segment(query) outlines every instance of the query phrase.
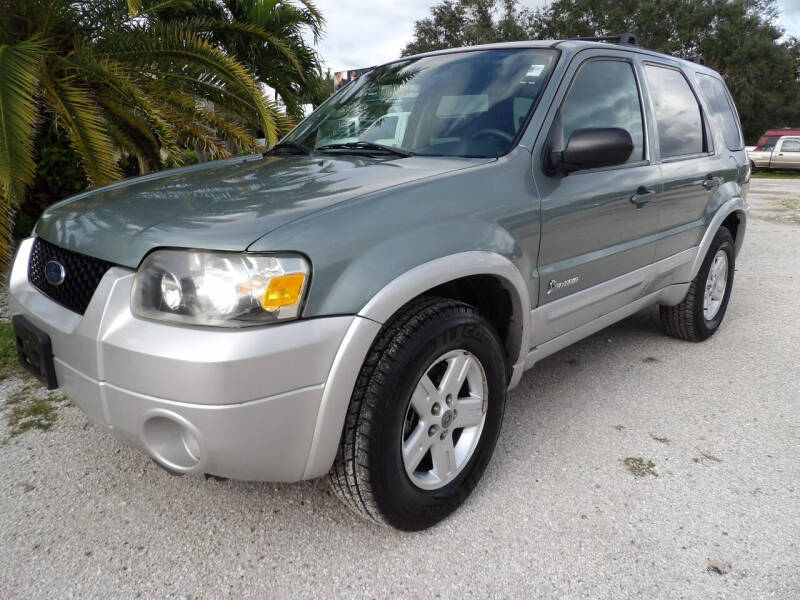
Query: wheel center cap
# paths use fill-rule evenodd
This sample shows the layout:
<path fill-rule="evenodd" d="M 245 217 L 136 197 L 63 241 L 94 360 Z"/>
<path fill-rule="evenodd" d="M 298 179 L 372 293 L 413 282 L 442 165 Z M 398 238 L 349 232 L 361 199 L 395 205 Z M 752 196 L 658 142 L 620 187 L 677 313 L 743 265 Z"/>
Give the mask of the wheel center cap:
<path fill-rule="evenodd" d="M 442 428 L 446 429 L 452 424 L 453 418 L 453 414 L 452 410 L 448 410 L 443 413 L 441 420 L 441 424 Z"/>

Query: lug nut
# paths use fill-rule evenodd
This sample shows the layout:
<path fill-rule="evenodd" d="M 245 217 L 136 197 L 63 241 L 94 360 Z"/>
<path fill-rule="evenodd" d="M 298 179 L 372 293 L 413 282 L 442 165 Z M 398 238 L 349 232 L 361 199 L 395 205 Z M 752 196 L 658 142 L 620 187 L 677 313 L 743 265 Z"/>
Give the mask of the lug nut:
<path fill-rule="evenodd" d="M 452 394 L 448 394 L 446 397 L 445 401 L 448 406 L 452 406 L 453 400 Z"/>
<path fill-rule="evenodd" d="M 441 412 L 441 405 L 437 402 L 435 403 L 434 403 L 431 409 L 432 414 L 438 416 Z"/>
<path fill-rule="evenodd" d="M 440 440 L 444 440 L 446 437 L 448 432 L 449 431 L 445 430 L 440 434 Z"/>
<path fill-rule="evenodd" d="M 428 432 L 431 437 L 435 435 L 436 434 L 438 430 L 438 426 L 436 425 L 431 425 Z"/>

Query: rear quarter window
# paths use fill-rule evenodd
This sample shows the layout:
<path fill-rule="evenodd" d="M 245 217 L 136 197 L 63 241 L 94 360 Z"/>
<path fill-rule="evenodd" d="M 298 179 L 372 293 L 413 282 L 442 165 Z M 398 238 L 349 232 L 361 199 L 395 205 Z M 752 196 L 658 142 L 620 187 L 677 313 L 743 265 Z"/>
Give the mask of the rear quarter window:
<path fill-rule="evenodd" d="M 733 105 L 725 85 L 720 79 L 699 72 L 696 76 L 700 94 L 705 102 L 714 128 L 722 132 L 727 147 L 731 150 L 741 150 L 744 146 L 743 139 L 738 119 L 734 111 Z"/>

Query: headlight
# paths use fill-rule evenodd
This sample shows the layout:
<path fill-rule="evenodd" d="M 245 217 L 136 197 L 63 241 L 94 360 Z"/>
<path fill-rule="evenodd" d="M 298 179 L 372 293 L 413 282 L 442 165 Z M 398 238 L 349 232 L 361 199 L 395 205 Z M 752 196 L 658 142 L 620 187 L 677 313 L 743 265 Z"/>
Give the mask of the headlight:
<path fill-rule="evenodd" d="M 244 327 L 297 318 L 310 275 L 309 263 L 299 255 L 265 255 L 187 250 L 156 250 L 146 257 L 136 274 L 132 295 L 132 307 L 135 315 L 147 318 L 188 324 L 212 326 Z"/>

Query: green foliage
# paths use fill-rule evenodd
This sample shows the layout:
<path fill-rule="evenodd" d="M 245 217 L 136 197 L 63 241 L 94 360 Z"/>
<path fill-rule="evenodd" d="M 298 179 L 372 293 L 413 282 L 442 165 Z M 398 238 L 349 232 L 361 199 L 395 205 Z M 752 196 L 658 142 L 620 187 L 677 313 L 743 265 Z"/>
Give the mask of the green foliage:
<path fill-rule="evenodd" d="M 440 49 L 504 41 L 530 39 L 534 14 L 528 9 L 520 6 L 519 0 L 446 0 L 431 8 L 431 16 L 416 22 L 414 32 L 414 38 L 402 51 L 403 56 Z"/>
<path fill-rule="evenodd" d="M 186 149 L 182 151 L 178 161 L 173 161 L 172 157 L 169 157 L 165 163 L 164 168 L 169 169 L 189 165 L 200 163 L 199 157 L 196 151 L 190 149 Z"/>
<path fill-rule="evenodd" d="M 300 104 L 311 104 L 315 108 L 321 104 L 331 96 L 335 90 L 335 84 L 333 76 L 329 68 L 323 75 L 322 69 L 320 68 L 306 79 L 306 89 L 300 100 Z"/>
<path fill-rule="evenodd" d="M 310 99 L 313 104 L 319 96 L 326 77 L 322 74 L 322 62 L 312 44 L 317 42 L 323 31 L 324 19 L 314 4 L 308 0 L 195 0 L 189 7 L 166 10 L 170 18 L 182 22 L 187 19 L 215 24 L 208 31 L 215 43 L 244 62 L 261 82 L 273 89 L 289 116 L 294 119 L 302 118 L 302 105 Z"/>
<path fill-rule="evenodd" d="M 34 180 L 16 214 L 14 229 L 14 238 L 19 239 L 29 236 L 40 215 L 50 204 L 86 189 L 88 181 L 80 163 L 80 157 L 71 145 L 65 134 L 51 121 L 45 121 L 40 127 L 39 147 L 35 161 L 36 167 Z"/>
<path fill-rule="evenodd" d="M 311 31 L 315 40 L 324 24 L 318 10 L 307 0 L 0 0 L 0 263 L 9 261 L 12 218 L 32 184 L 35 190 L 49 175 L 38 172 L 35 160 L 58 162 L 64 157 L 63 141 L 67 141 L 89 186 L 100 186 L 131 172 L 131 163 L 120 165 L 119 157 L 134 157 L 140 172 L 161 168 L 164 155 L 172 165 L 182 165 L 187 147 L 201 152 L 208 158 L 226 157 L 243 151 L 258 151 L 257 138 L 263 136 L 270 145 L 294 124 L 278 103 L 265 98 L 261 83 L 273 86 L 291 116 L 300 113 L 300 100 L 314 86 L 314 74 L 322 71 L 316 54 L 305 41 L 304 32 Z M 27 200 L 17 230 L 27 230 L 46 194 Z M 69 173 L 67 182 L 53 182 L 52 193 L 71 190 L 76 179 Z M 51 153 L 44 123 L 55 128 L 58 143 Z"/>
<path fill-rule="evenodd" d="M 431 16 L 416 23 L 414 39 L 403 50 L 404 55 L 444 48 L 523 39 L 561 39 L 575 37 L 611 35 L 628 31 L 636 32 L 643 47 L 679 56 L 703 55 L 709 65 L 722 73 L 738 107 L 747 142 L 752 144 L 769 127 L 800 126 L 800 84 L 796 81 L 800 58 L 800 39 L 782 37 L 782 31 L 774 24 L 778 12 L 775 0 L 555 0 L 548 6 L 533 12 L 524 8 L 518 0 L 445 0 L 431 9 Z"/>
<path fill-rule="evenodd" d="M 780 179 L 800 179 L 800 171 L 780 170 L 758 170 L 751 174 L 751 178 Z"/>
<path fill-rule="evenodd" d="M 18 361 L 16 347 L 16 340 L 11 323 L 4 322 L 0 324 L 0 381 L 12 375 L 17 375 L 23 372 L 21 367 Z"/>
<path fill-rule="evenodd" d="M 56 423 L 58 415 L 57 409 L 67 398 L 56 392 L 50 393 L 42 397 L 30 393 L 34 390 L 29 385 L 21 390 L 10 394 L 6 400 L 6 404 L 10 407 L 7 417 L 11 438 L 33 429 L 47 431 Z"/>
<path fill-rule="evenodd" d="M 34 94 L 35 71 L 43 56 L 43 46 L 39 39 L 31 37 L 13 45 L 0 45 L 0 263 L 6 263 L 12 255 L 8 243 L 11 238 L 14 210 L 24 194 L 26 187 L 32 182 L 35 170 L 31 133 L 34 127 L 36 114 Z"/>

